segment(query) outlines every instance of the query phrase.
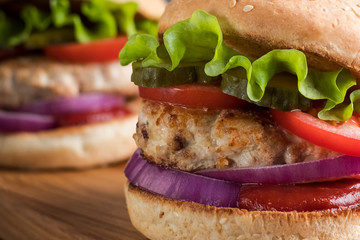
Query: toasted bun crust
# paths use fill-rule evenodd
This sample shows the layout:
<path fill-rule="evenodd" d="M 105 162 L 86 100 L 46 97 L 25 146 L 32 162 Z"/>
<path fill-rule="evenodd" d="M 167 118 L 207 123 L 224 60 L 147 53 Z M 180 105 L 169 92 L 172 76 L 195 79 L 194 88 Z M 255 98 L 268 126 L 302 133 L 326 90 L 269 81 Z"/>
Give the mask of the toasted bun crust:
<path fill-rule="evenodd" d="M 31 169 L 76 169 L 85 168 L 103 165 L 127 159 L 133 153 L 136 148 L 135 142 L 132 138 L 137 120 L 137 115 L 133 114 L 125 117 L 105 122 L 76 126 L 62 128 L 35 133 L 24 133 L 0 135 L 0 166 L 12 168 Z"/>
<path fill-rule="evenodd" d="M 165 198 L 140 189 L 128 183 L 125 191 L 127 204 L 131 220 L 134 226 L 148 238 L 154 240 L 177 239 L 242 240 L 271 240 L 275 239 L 298 240 L 356 240 L 360 239 L 360 209 L 337 211 L 301 212 L 295 212 L 248 211 L 235 208 L 220 208 Z"/>
<path fill-rule="evenodd" d="M 213 15 L 217 16 L 223 32 L 225 42 L 231 47 L 246 55 L 257 57 L 272 49 L 281 48 L 293 48 L 301 50 L 307 54 L 310 66 L 323 70 L 330 70 L 338 68 L 337 64 L 349 69 L 357 75 L 360 71 L 360 6 L 359 1 L 355 0 L 340 1 L 336 0 L 295 0 L 291 1 L 275 0 L 268 1 L 258 0 L 182 0 L 173 0 L 168 6 L 159 23 L 159 32 L 162 33 L 168 28 L 177 22 L 190 17 L 195 10 L 202 9 Z M 337 63 L 329 65 L 329 62 Z"/>

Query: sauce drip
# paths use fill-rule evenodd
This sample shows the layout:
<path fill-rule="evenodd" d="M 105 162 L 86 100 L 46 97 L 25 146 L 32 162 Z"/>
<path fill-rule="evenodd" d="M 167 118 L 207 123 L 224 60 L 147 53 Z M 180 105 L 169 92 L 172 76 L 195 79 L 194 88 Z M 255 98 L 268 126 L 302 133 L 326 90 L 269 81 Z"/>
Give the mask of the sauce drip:
<path fill-rule="evenodd" d="M 356 179 L 344 179 L 332 182 L 324 182 L 289 185 L 279 185 L 271 184 L 257 185 L 253 184 L 243 185 L 240 190 L 238 204 L 239 208 L 254 211 L 297 211 L 301 212 L 314 211 L 352 207 L 360 204 L 360 180 Z"/>
<path fill-rule="evenodd" d="M 60 127 L 85 124 L 92 123 L 107 121 L 109 121 L 116 118 L 120 118 L 128 115 L 131 114 L 131 111 L 125 107 L 113 107 L 113 108 L 101 110 L 90 112 L 80 113 L 76 113 L 59 116 L 57 116 L 57 126 Z"/>

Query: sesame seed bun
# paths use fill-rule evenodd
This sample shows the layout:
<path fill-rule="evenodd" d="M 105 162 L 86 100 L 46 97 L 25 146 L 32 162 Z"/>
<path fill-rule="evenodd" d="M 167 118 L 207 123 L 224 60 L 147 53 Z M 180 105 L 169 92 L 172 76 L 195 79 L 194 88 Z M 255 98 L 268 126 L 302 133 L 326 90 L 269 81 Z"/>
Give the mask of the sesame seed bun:
<path fill-rule="evenodd" d="M 217 16 L 224 35 L 224 40 L 226 44 L 244 54 L 253 57 L 258 57 L 273 49 L 284 48 L 299 49 L 307 55 L 310 66 L 323 70 L 331 70 L 336 69 L 340 66 L 345 67 L 358 75 L 360 71 L 360 3 L 355 0 L 342 1 L 334 0 L 307 1 L 299 0 L 288 1 L 276 0 L 267 1 L 259 0 L 211 0 L 207 1 L 199 0 L 175 0 L 169 4 L 159 23 L 159 32 L 162 33 L 175 23 L 190 17 L 195 10 L 202 9 L 213 15 Z"/>
<path fill-rule="evenodd" d="M 166 5 L 166 0 L 150 0 L 152 1 L 146 0 L 133 0 L 133 1 L 138 3 L 139 5 L 139 13 L 143 16 L 149 19 L 156 20 L 158 20 L 161 16 L 165 9 Z M 116 2 L 120 2 L 120 3 L 124 2 L 129 2 L 129 0 L 112 0 L 110 1 Z"/>

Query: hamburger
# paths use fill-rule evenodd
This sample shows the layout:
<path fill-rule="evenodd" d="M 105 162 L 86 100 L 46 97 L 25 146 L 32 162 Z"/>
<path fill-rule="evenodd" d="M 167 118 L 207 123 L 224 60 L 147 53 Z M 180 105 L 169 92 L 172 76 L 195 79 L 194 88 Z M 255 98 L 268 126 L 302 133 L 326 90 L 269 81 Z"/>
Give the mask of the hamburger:
<path fill-rule="evenodd" d="M 133 35 L 120 53 L 120 62 L 123 66 L 133 62 L 132 81 L 138 85 L 142 102 L 134 137 L 138 148 L 128 163 L 125 172 L 128 182 L 125 192 L 129 214 L 133 225 L 149 239 L 315 239 L 319 240 L 360 239 L 359 190 L 360 156 L 358 84 L 360 65 L 359 5 L 357 1 L 282 1 L 278 0 L 266 1 L 251 0 L 233 1 L 174 0 L 167 7 L 159 23 L 159 40 L 148 35 Z"/>
<path fill-rule="evenodd" d="M 152 9 L 144 2 L 106 1 L 91 0 L 87 1 L 49 0 L 18 1 L 1 1 L 0 6 L 0 95 L 0 166 L 10 168 L 37 169 L 84 168 L 103 165 L 127 159 L 136 148 L 131 138 L 137 118 L 137 89 L 130 81 L 131 67 L 121 67 L 118 63 L 118 53 L 127 41 L 128 36 L 137 32 L 156 34 L 158 21 L 166 2 L 153 0 Z"/>

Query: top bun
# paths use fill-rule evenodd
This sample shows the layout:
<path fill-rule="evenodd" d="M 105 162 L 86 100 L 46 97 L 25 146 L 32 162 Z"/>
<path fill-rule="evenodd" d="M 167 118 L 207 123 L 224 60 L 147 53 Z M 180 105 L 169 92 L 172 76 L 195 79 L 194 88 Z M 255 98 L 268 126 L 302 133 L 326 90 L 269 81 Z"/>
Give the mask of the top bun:
<path fill-rule="evenodd" d="M 158 20 L 161 16 L 165 9 L 166 5 L 166 0 L 112 0 L 110 1 L 123 3 L 133 1 L 133 2 L 137 2 L 139 5 L 139 13 L 145 17 L 150 19 L 153 20 Z"/>
<path fill-rule="evenodd" d="M 360 4 L 358 0 L 341 1 L 337 0 L 294 0 L 290 1 L 276 0 L 206 0 L 173 0 L 167 7 L 164 14 L 160 20 L 159 29 L 160 34 L 177 22 L 189 18 L 195 10 L 201 9 L 217 17 L 224 35 L 224 40 L 226 44 L 239 52 L 252 57 L 259 57 L 272 49 L 291 48 L 303 51 L 308 57 L 309 65 L 318 69 L 328 71 L 337 69 L 341 66 L 350 70 L 359 77 L 360 69 Z"/>

